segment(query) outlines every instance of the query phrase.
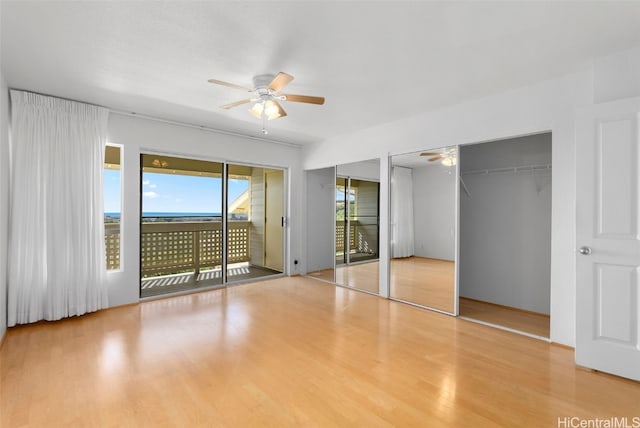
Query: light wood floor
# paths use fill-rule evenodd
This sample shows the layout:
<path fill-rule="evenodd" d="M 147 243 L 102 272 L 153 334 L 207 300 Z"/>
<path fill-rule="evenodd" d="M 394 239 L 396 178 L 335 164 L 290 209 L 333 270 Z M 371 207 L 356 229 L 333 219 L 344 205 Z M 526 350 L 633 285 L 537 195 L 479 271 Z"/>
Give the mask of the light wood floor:
<path fill-rule="evenodd" d="M 639 415 L 640 383 L 574 367 L 572 350 L 356 291 L 301 277 L 283 278 L 112 309 L 77 318 L 9 329 L 0 353 L 0 427 L 101 427 L 145 427 L 168 426 L 192 427 L 321 426 L 481 427 L 485 426 L 557 427 L 558 417 L 604 418 Z"/>
<path fill-rule="evenodd" d="M 485 302 L 460 297 L 459 304 L 459 315 L 466 317 L 528 333 L 546 338 L 550 338 L 550 318 L 548 315 L 540 314 Z"/>

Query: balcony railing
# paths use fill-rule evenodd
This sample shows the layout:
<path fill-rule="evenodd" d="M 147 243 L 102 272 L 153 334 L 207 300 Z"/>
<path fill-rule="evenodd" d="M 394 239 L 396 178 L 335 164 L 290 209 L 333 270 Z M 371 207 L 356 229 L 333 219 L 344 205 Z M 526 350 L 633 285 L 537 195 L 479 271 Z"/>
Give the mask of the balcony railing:
<path fill-rule="evenodd" d="M 197 274 L 203 269 L 213 269 L 222 265 L 222 259 L 223 239 L 221 222 L 154 222 L 142 224 L 140 244 L 141 248 L 141 268 L 143 277 L 163 275 L 191 271 Z M 250 233 L 251 221 L 228 221 L 228 245 L 227 264 L 250 261 Z M 119 224 L 105 224 L 105 232 L 107 269 L 119 269 L 120 240 Z"/>
<path fill-rule="evenodd" d="M 366 217 L 362 219 L 354 220 L 349 221 L 350 226 L 349 231 L 349 244 L 350 252 L 355 252 L 365 254 L 378 254 L 378 221 L 377 217 Z M 346 225 L 344 221 L 340 220 L 336 222 L 336 255 L 344 254 L 345 248 L 345 231 Z"/>
<path fill-rule="evenodd" d="M 107 270 L 116 270 L 120 268 L 120 223 L 107 223 L 105 226 L 105 244 L 106 266 Z"/>

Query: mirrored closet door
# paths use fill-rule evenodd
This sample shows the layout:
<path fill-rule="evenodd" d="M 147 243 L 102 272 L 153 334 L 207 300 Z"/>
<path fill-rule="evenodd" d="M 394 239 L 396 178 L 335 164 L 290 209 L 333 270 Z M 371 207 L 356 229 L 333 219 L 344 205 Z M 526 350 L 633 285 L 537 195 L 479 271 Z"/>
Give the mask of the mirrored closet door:
<path fill-rule="evenodd" d="M 380 164 L 379 159 L 339 165 L 336 168 L 335 205 L 335 283 L 342 285 L 377 294 L 379 293 L 379 201 L 380 187 L 379 180 Z"/>
<path fill-rule="evenodd" d="M 391 156 L 390 223 L 390 298 L 418 305 L 453 315 L 457 314 L 457 243 L 458 155 L 456 146 Z"/>

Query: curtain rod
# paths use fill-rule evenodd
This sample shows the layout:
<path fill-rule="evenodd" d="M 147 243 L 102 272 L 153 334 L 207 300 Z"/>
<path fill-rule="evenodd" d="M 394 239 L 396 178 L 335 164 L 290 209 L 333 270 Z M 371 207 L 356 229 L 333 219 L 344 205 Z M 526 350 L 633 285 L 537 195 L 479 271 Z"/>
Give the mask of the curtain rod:
<path fill-rule="evenodd" d="M 197 129 L 213 133 L 237 137 L 280 145 L 298 149 L 302 148 L 303 145 L 260 137 L 252 136 L 202 125 L 198 125 L 190 123 L 156 117 L 129 111 L 115 109 L 110 107 L 70 98 L 57 96 L 35 91 L 10 87 L 9 90 L 13 90 L 25 92 L 43 96 L 56 98 L 68 101 L 92 105 L 98 107 L 104 108 L 112 113 L 124 116 L 137 117 L 162 123 L 190 128 Z"/>

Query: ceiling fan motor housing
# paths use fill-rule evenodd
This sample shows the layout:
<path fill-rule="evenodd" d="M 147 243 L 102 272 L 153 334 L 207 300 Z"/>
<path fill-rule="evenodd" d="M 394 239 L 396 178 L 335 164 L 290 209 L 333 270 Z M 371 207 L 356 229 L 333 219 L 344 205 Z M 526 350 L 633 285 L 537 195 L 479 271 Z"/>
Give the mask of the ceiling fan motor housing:
<path fill-rule="evenodd" d="M 259 94 L 261 94 L 261 90 L 269 91 L 268 87 L 269 85 L 273 80 L 275 76 L 271 74 L 260 74 L 262 75 L 257 75 L 253 77 L 253 83 L 254 87 Z"/>

